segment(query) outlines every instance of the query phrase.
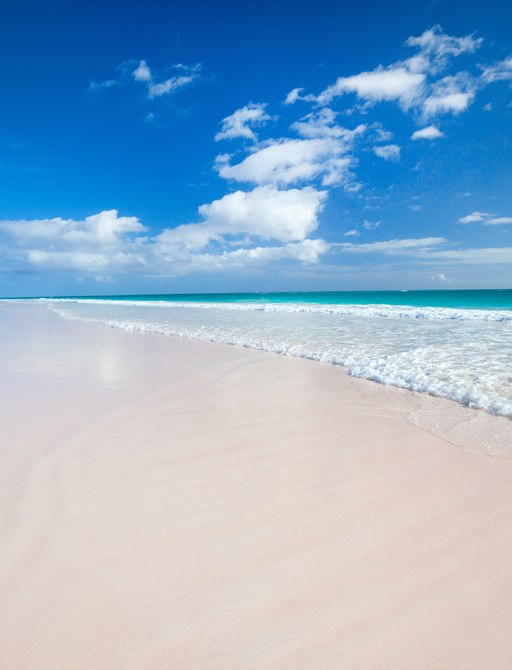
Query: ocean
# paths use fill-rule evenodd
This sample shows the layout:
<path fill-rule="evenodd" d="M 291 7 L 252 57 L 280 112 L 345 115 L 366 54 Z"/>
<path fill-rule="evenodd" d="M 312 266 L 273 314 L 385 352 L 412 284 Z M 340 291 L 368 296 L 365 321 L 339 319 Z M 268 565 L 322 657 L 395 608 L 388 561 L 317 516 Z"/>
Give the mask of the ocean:
<path fill-rule="evenodd" d="M 98 296 L 36 299 L 65 318 L 97 322 L 110 327 L 132 331 L 148 331 L 168 336 L 195 338 L 310 359 L 324 363 L 344 366 L 350 375 L 446 398 L 496 414 L 512 416 L 512 290 L 448 290 L 440 291 L 305 292 L 297 293 L 236 293 L 226 294 Z"/>

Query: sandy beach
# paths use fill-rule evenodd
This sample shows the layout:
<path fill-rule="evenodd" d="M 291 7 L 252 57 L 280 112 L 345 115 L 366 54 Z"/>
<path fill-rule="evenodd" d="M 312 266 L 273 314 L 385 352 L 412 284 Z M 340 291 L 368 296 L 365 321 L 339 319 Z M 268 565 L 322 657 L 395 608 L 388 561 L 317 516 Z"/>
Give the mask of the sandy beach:
<path fill-rule="evenodd" d="M 508 670 L 512 665 L 512 450 L 512 422 L 442 400 L 349 377 L 342 368 L 252 350 L 144 333 L 120 332 L 97 324 L 66 321 L 42 306 L 3 303 L 0 307 L 0 632 L 1 666 L 9 670 L 206 670 L 277 669 Z"/>

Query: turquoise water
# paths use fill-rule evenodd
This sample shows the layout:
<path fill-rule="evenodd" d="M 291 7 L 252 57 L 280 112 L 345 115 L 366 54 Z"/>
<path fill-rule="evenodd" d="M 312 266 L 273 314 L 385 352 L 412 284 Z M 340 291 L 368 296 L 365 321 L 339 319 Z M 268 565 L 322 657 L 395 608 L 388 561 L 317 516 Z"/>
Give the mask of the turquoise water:
<path fill-rule="evenodd" d="M 319 292 L 219 293 L 179 294 L 120 295 L 102 296 L 69 296 L 70 299 L 93 299 L 97 300 L 169 302 L 212 303 L 256 302 L 263 303 L 297 303 L 327 305 L 398 305 L 405 306 L 492 310 L 512 310 L 512 289 L 488 289 L 484 290 L 438 290 L 406 291 L 353 291 Z"/>

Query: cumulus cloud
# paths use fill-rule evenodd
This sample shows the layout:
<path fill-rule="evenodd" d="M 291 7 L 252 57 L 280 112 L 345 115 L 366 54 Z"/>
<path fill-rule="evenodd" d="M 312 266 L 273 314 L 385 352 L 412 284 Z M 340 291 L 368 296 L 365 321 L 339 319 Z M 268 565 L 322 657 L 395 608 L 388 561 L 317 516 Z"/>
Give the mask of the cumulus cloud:
<path fill-rule="evenodd" d="M 216 134 L 215 139 L 217 141 L 224 139 L 243 138 L 255 141 L 257 138 L 251 126 L 263 124 L 273 118 L 265 112 L 267 105 L 262 103 L 255 104 L 251 103 L 239 109 L 232 114 L 226 117 L 222 121 L 222 130 Z"/>
<path fill-rule="evenodd" d="M 386 65 L 381 64 L 374 69 L 347 76 L 341 76 L 317 96 L 303 95 L 301 88 L 292 89 L 287 98 L 287 102 L 292 103 L 299 99 L 308 100 L 323 106 L 330 104 L 333 100 L 350 93 L 355 94 L 364 105 L 363 109 L 378 102 L 395 102 L 405 111 L 420 112 L 426 118 L 448 113 L 459 114 L 471 105 L 479 88 L 492 81 L 512 78 L 512 57 L 482 69 L 481 75 L 460 72 L 437 79 L 441 72 L 451 67 L 453 59 L 476 52 L 483 43 L 483 39 L 473 35 L 455 36 L 445 34 L 440 26 L 436 25 L 417 36 L 411 36 L 406 41 L 406 46 L 415 49 L 416 53 L 405 59 Z"/>
<path fill-rule="evenodd" d="M 260 184 L 289 185 L 297 182 L 310 181 L 320 178 L 323 186 L 348 185 L 351 178 L 349 169 L 354 159 L 349 155 L 356 137 L 364 131 L 364 126 L 360 126 L 351 131 L 345 129 L 337 136 L 325 136 L 308 139 L 292 139 L 270 140 L 266 145 L 248 156 L 239 163 L 232 165 L 224 155 L 217 159 L 216 166 L 219 176 L 230 180 Z M 303 121 L 299 129 L 305 134 L 307 123 Z M 315 122 L 309 126 L 310 130 Z"/>
<path fill-rule="evenodd" d="M 242 147 L 216 157 L 214 169 L 222 178 L 236 184 L 236 190 L 199 207 L 197 221 L 151 234 L 136 217 L 121 217 L 114 209 L 76 221 L 62 218 L 28 221 L 0 221 L 0 254 L 6 247 L 11 259 L 31 267 L 76 270 L 94 273 L 145 273 L 149 275 L 174 275 L 197 271 L 247 267 L 280 260 L 315 264 L 323 254 L 337 249 L 349 254 L 376 253 L 388 256 L 409 255 L 419 259 L 449 259 L 449 254 L 465 263 L 478 256 L 479 249 L 464 257 L 461 250 L 440 249 L 446 240 L 440 237 L 396 239 L 356 245 L 359 232 L 375 230 L 380 222 L 365 221 L 356 228 L 341 227 L 343 243 L 331 244 L 317 237 L 318 221 L 331 188 L 342 186 L 349 192 L 362 188 L 353 174 L 358 164 L 356 150 L 360 144 L 385 161 L 399 161 L 401 149 L 398 140 L 377 121 L 346 128 L 340 122 L 341 113 L 334 108 L 344 99 L 348 101 L 344 114 L 371 114 L 379 103 L 393 103 L 412 115 L 418 128 L 410 137 L 414 141 L 444 137 L 435 119 L 442 114 L 459 115 L 470 107 L 479 89 L 492 82 L 512 79 L 512 57 L 480 69 L 479 74 L 449 70 L 455 58 L 476 52 L 483 40 L 472 35 L 450 36 L 435 25 L 418 36 L 408 37 L 405 45 L 414 51 L 409 58 L 356 73 L 344 73 L 316 97 L 298 86 L 289 92 L 280 111 L 291 115 L 295 102 L 310 103 L 309 113 L 293 120 L 282 136 L 260 139 L 272 118 L 267 103 L 247 103 L 222 120 L 214 140 L 248 140 Z M 158 72 L 144 60 L 125 62 L 119 69 L 119 79 L 91 83 L 90 89 L 101 91 L 116 85 L 138 85 L 151 101 L 167 96 L 200 78 L 200 66 L 174 65 Z M 474 212 L 458 220 L 461 224 L 479 222 L 486 226 L 512 224 L 512 218 L 484 212 Z M 500 256 L 491 249 L 486 252 L 491 259 Z M 413 211 L 420 211 L 421 205 L 409 205 Z M 2 247 L 2 239 L 8 239 L 10 245 Z"/>
<path fill-rule="evenodd" d="M 0 221 L 0 247 L 6 258 L 22 267 L 91 273 L 169 275 L 183 274 L 202 269 L 220 269 L 234 265 L 239 266 L 285 259 L 314 263 L 330 246 L 322 240 L 308 237 L 318 228 L 318 217 L 327 193 L 308 187 L 301 189 L 278 190 L 270 186 L 262 186 L 248 192 L 236 191 L 199 208 L 200 222 L 165 229 L 156 235 L 151 235 L 136 217 L 119 216 L 116 210 L 103 211 L 79 221 L 57 217 L 53 219 L 18 221 Z M 228 250 L 233 239 L 245 247 L 232 251 Z M 271 241 L 271 245 L 262 246 L 261 241 Z"/>
<path fill-rule="evenodd" d="M 438 91 L 430 95 L 430 84 L 427 78 L 440 72 L 448 66 L 451 58 L 475 52 L 484 41 L 471 35 L 457 37 L 444 34 L 438 24 L 416 37 L 412 36 L 407 39 L 406 45 L 418 50 L 414 56 L 387 66 L 379 65 L 376 69 L 349 76 L 339 77 L 334 84 L 327 87 L 316 99 L 319 104 L 324 105 L 347 93 L 354 93 L 365 102 L 370 104 L 382 101 L 398 102 L 404 110 L 422 105 L 426 98 L 433 97 L 429 104 L 429 113 L 436 111 L 462 111 L 462 97 L 440 100 L 455 95 L 466 96 L 465 107 L 471 102 L 470 90 L 450 90 L 442 94 Z M 290 103 L 299 98 L 302 89 L 295 89 L 289 93 Z M 447 87 L 449 82 L 445 81 L 443 85 Z"/>
<path fill-rule="evenodd" d="M 260 186 L 249 192 L 237 191 L 211 203 L 199 206 L 199 212 L 204 218 L 206 227 L 218 233 L 227 234 L 235 234 L 244 233 L 266 239 L 273 239 L 285 242 L 304 239 L 318 227 L 318 216 L 327 193 L 313 188 L 278 190 L 271 186 Z"/>
<path fill-rule="evenodd" d="M 144 239 L 141 235 L 146 229 L 136 217 L 118 216 L 117 210 L 107 210 L 78 221 L 58 217 L 52 219 L 9 221 L 0 221 L 0 234 L 8 238 L 11 253 L 25 258 L 28 264 L 40 267 L 89 271 L 97 271 L 106 269 L 127 270 L 131 267 L 141 268 L 147 264 L 144 255 L 140 253 L 140 242 Z"/>
<path fill-rule="evenodd" d="M 425 79 L 425 74 L 410 72 L 405 66 L 392 66 L 385 68 L 380 66 L 374 70 L 347 77 L 341 77 L 332 85 L 326 88 L 318 97 L 318 102 L 323 105 L 327 104 L 337 97 L 350 92 L 354 93 L 359 97 L 369 102 L 386 101 L 399 101 L 404 108 L 409 107 L 415 99 L 419 97 L 423 91 Z"/>
<path fill-rule="evenodd" d="M 436 82 L 432 85 L 431 94 L 424 100 L 423 107 L 424 114 L 428 117 L 444 113 L 451 113 L 456 115 L 466 110 L 474 99 L 477 87 L 474 78 L 464 71 L 453 76 L 447 76 Z"/>
<path fill-rule="evenodd" d="M 373 150 L 376 155 L 381 158 L 388 161 L 399 161 L 401 148 L 400 146 L 393 144 L 387 145 L 374 147 Z"/>
<path fill-rule="evenodd" d="M 72 246 L 79 246 L 83 248 L 94 247 L 98 244 L 105 245 L 117 245 L 126 233 L 140 233 L 146 230 L 137 217 L 119 217 L 116 209 L 101 212 L 79 221 L 58 217 L 50 219 L 32 220 L 0 221 L 0 231 L 9 235 L 16 240 L 28 243 L 51 244 L 56 240 L 60 240 Z"/>
<path fill-rule="evenodd" d="M 148 82 L 152 80 L 152 75 L 150 70 L 145 60 L 140 60 L 138 65 L 136 69 L 132 73 L 133 78 L 137 81 Z"/>
<path fill-rule="evenodd" d="M 435 125 L 431 125 L 415 131 L 411 136 L 411 139 L 415 141 L 417 140 L 424 139 L 430 140 L 440 138 L 444 136 L 444 135 Z"/>

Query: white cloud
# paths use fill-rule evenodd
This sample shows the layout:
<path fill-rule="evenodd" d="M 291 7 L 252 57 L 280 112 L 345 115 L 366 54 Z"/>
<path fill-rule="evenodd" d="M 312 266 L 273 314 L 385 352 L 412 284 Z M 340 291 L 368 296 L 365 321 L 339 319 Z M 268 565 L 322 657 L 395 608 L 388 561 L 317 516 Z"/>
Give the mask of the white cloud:
<path fill-rule="evenodd" d="M 372 129 L 375 135 L 375 140 L 381 142 L 390 142 L 393 138 L 393 133 L 383 128 L 377 123 L 372 124 Z"/>
<path fill-rule="evenodd" d="M 140 269 L 147 265 L 141 246 L 145 238 L 139 234 L 147 230 L 136 217 L 119 217 L 117 210 L 109 210 L 87 217 L 83 220 L 78 221 L 60 218 L 36 220 L 0 221 L 0 233 L 8 237 L 10 253 L 24 259 L 29 264 L 37 267 L 94 272 L 106 270 L 127 271 L 131 268 Z"/>
<path fill-rule="evenodd" d="M 89 90 L 93 91 L 97 91 L 110 88 L 116 86 L 121 85 L 121 81 L 112 79 L 101 82 L 97 82 L 93 80 L 89 82 Z"/>
<path fill-rule="evenodd" d="M 256 135 L 250 126 L 255 125 L 260 125 L 273 118 L 265 112 L 267 105 L 262 103 L 255 104 L 251 103 L 236 111 L 222 120 L 222 130 L 216 134 L 215 139 L 217 141 L 224 139 L 241 138 L 256 140 Z"/>
<path fill-rule="evenodd" d="M 56 240 L 62 241 L 71 246 L 89 247 L 98 245 L 109 246 L 118 244 L 123 236 L 128 233 L 139 233 L 147 230 L 136 217 L 119 217 L 116 209 L 109 210 L 87 217 L 82 222 L 58 217 L 51 219 L 34 220 L 0 221 L 0 231 L 5 233 L 20 241 L 28 243 L 51 244 Z"/>
<path fill-rule="evenodd" d="M 326 253 L 330 249 L 330 245 L 321 239 L 308 239 L 303 241 L 294 243 L 289 243 L 280 247 L 257 247 L 249 249 L 241 249 L 231 252 L 226 252 L 223 256 L 231 261 L 238 261 L 243 260 L 245 265 L 247 261 L 271 261 L 287 259 L 293 259 L 308 263 L 316 263 L 321 255 Z"/>
<path fill-rule="evenodd" d="M 148 85 L 148 98 L 152 99 L 172 92 L 190 83 L 196 79 L 197 75 L 172 77 L 162 82 L 156 83 L 150 82 Z"/>
<path fill-rule="evenodd" d="M 436 82 L 432 86 L 431 93 L 425 100 L 423 104 L 423 110 L 426 117 L 430 117 L 439 114 L 446 113 L 459 114 L 467 109 L 474 99 L 476 91 L 476 83 L 468 73 L 462 72 L 452 76 L 447 76 Z"/>
<path fill-rule="evenodd" d="M 307 239 L 300 242 L 293 242 L 278 246 L 258 246 L 250 248 L 241 248 L 234 251 L 224 251 L 220 253 L 197 253 L 181 257 L 174 254 L 169 258 L 159 247 L 158 252 L 166 265 L 172 264 L 172 273 L 164 269 L 161 274 L 185 275 L 194 272 L 201 272 L 224 271 L 238 269 L 242 270 L 248 268 L 261 266 L 278 261 L 297 261 L 309 264 L 317 263 L 320 256 L 330 251 L 330 245 L 322 239 Z"/>
<path fill-rule="evenodd" d="M 347 138 L 329 138 L 276 140 L 247 157 L 240 163 L 232 165 L 224 160 L 215 164 L 220 176 L 231 180 L 261 184 L 287 185 L 303 181 L 310 181 L 320 177 L 324 186 L 347 184 L 350 180 L 349 168 L 352 163 L 352 158 L 347 156 L 352 146 L 353 140 L 359 131 L 355 129 Z"/>
<path fill-rule="evenodd" d="M 170 77 L 162 81 L 156 81 L 153 73 L 145 60 L 140 60 L 136 68 L 133 70 L 133 60 L 123 64 L 117 69 L 121 70 L 121 75 L 119 79 L 100 82 L 91 81 L 89 87 L 92 90 L 98 90 L 112 87 L 118 85 L 126 85 L 131 82 L 137 82 L 142 84 L 146 87 L 148 99 L 153 99 L 173 92 L 200 78 L 201 63 L 189 66 L 181 64 L 173 65 L 171 69 L 177 70 L 183 72 L 182 75 Z"/>
<path fill-rule="evenodd" d="M 377 242 L 360 244 L 346 243 L 341 243 L 337 245 L 347 251 L 353 253 L 381 253 L 385 255 L 401 255 L 413 253 L 419 250 L 432 249 L 446 242 L 446 239 L 442 237 L 431 237 L 427 238 L 396 239 Z"/>
<path fill-rule="evenodd" d="M 484 220 L 484 225 L 496 225 L 511 224 L 512 222 L 512 217 L 497 217 L 495 218 L 489 219 L 485 221 Z"/>
<path fill-rule="evenodd" d="M 412 140 L 428 139 L 429 140 L 443 137 L 445 135 L 435 126 L 432 125 L 425 127 L 414 132 L 411 137 Z"/>
<path fill-rule="evenodd" d="M 372 149 L 376 155 L 381 158 L 388 161 L 399 161 L 400 157 L 400 153 L 401 149 L 400 146 L 393 144 L 389 144 L 391 145 L 377 146 Z"/>
<path fill-rule="evenodd" d="M 132 75 L 136 81 L 148 82 L 152 80 L 152 75 L 150 70 L 145 60 L 140 60 L 138 65 L 136 69 L 132 73 Z"/>
<path fill-rule="evenodd" d="M 294 104 L 297 100 L 301 99 L 301 91 L 305 90 L 302 88 L 294 88 L 288 93 L 286 98 L 284 102 L 285 102 L 286 105 Z"/>
<path fill-rule="evenodd" d="M 92 272 L 106 271 L 111 272 L 130 272 L 136 269 L 140 270 L 148 267 L 143 254 L 138 254 L 118 252 L 113 254 L 75 251 L 55 251 L 29 250 L 27 256 L 28 264 L 45 269 L 51 269 L 71 271 Z"/>
<path fill-rule="evenodd" d="M 444 262 L 449 261 L 457 262 L 462 264 L 479 265 L 486 265 L 501 264 L 510 265 L 512 256 L 512 247 L 491 248 L 475 248 L 455 250 L 437 250 L 432 252 L 429 258 L 440 260 Z"/>
<path fill-rule="evenodd" d="M 441 113 L 449 113 L 458 114 L 466 110 L 471 101 L 471 95 L 468 93 L 457 92 L 448 94 L 435 96 L 430 96 L 425 102 L 424 110 L 427 116 L 432 116 Z"/>
<path fill-rule="evenodd" d="M 163 252 L 174 257 L 177 256 L 187 255 L 205 248 L 213 241 L 221 240 L 221 233 L 201 223 L 192 223 L 180 225 L 174 228 L 165 228 L 155 239 L 160 252 Z"/>
<path fill-rule="evenodd" d="M 324 191 L 319 191 L 309 187 L 302 189 L 277 190 L 270 186 L 261 186 L 249 192 L 237 191 L 211 203 L 199 207 L 199 213 L 205 218 L 205 226 L 218 233 L 227 234 L 247 234 L 265 239 L 274 239 L 284 242 L 303 240 L 318 227 L 317 217 L 322 208 L 322 204 L 328 194 Z"/>
<path fill-rule="evenodd" d="M 406 109 L 422 94 L 425 81 L 425 74 L 410 72 L 406 67 L 397 65 L 386 68 L 380 66 L 375 70 L 348 77 L 341 77 L 318 96 L 318 103 L 327 104 L 333 99 L 346 93 L 353 92 L 359 97 L 369 102 L 386 101 L 399 101 Z"/>
<path fill-rule="evenodd" d="M 331 247 L 322 240 L 307 237 L 318 228 L 318 217 L 327 193 L 309 188 L 280 191 L 264 185 L 249 192 L 238 191 L 198 208 L 203 221 L 164 230 L 152 237 L 136 217 L 120 217 L 116 210 L 104 211 L 79 221 L 57 217 L 53 219 L 24 221 L 0 221 L 0 245 L 10 263 L 22 269 L 28 267 L 72 272 L 79 271 L 94 274 L 103 273 L 104 279 L 110 274 L 178 275 L 198 270 L 214 270 L 288 259 L 313 264 Z M 254 245 L 254 240 L 272 240 L 275 244 L 268 246 Z M 236 237 L 236 243 L 245 245 L 235 251 L 228 250 Z"/>
<path fill-rule="evenodd" d="M 421 56 L 424 58 L 430 71 L 436 72 L 447 66 L 449 56 L 459 56 L 466 53 L 473 53 L 480 47 L 483 42 L 483 38 L 476 38 L 471 35 L 460 37 L 451 36 L 443 33 L 441 26 L 436 25 L 425 31 L 418 37 L 409 37 L 406 42 L 407 46 L 419 48 Z"/>
<path fill-rule="evenodd" d="M 412 204 L 414 205 L 410 205 L 409 208 L 411 211 L 418 212 L 422 211 L 423 209 L 422 205 L 416 204 Z"/>
<path fill-rule="evenodd" d="M 343 139 L 347 142 L 347 146 L 351 146 L 356 136 L 364 133 L 366 129 L 366 125 L 360 124 L 353 131 L 336 124 L 337 113 L 328 108 L 323 108 L 318 111 L 310 113 L 291 125 L 291 128 L 297 131 L 300 136 L 307 139 L 322 138 L 334 138 Z"/>
<path fill-rule="evenodd" d="M 355 237 L 359 236 L 360 233 L 355 229 L 351 229 L 344 233 L 344 236 L 347 237 Z"/>
<path fill-rule="evenodd" d="M 483 69 L 482 76 L 483 81 L 488 84 L 493 82 L 500 81 L 512 80 L 512 56 L 507 58 Z"/>
<path fill-rule="evenodd" d="M 419 36 L 410 36 L 406 42 L 407 46 L 417 49 L 417 53 L 407 59 L 350 76 L 341 76 L 317 96 L 308 96 L 314 101 L 321 105 L 329 104 L 332 100 L 348 93 L 354 93 L 365 103 L 365 107 L 379 101 L 389 101 L 398 103 L 404 111 L 421 109 L 426 118 L 445 113 L 458 114 L 466 110 L 472 102 L 479 86 L 478 79 L 466 72 L 461 72 L 441 79 L 432 83 L 432 78 L 450 65 L 451 59 L 466 54 L 473 54 L 481 45 L 484 39 L 469 35 L 460 37 L 444 34 L 441 27 L 437 25 L 425 31 Z M 512 65 L 512 57 L 486 70 L 482 76 L 488 81 L 500 78 L 508 78 Z M 302 89 L 295 89 L 289 93 L 291 102 L 299 98 L 306 99 L 301 93 Z"/>
<path fill-rule="evenodd" d="M 457 221 L 462 224 L 466 224 L 476 222 L 482 222 L 487 219 L 494 216 L 493 214 L 486 212 L 473 211 L 472 213 L 461 218 Z"/>
<path fill-rule="evenodd" d="M 372 222 L 368 220 L 365 219 L 362 225 L 367 230 L 374 230 L 380 226 L 381 221 Z"/>

